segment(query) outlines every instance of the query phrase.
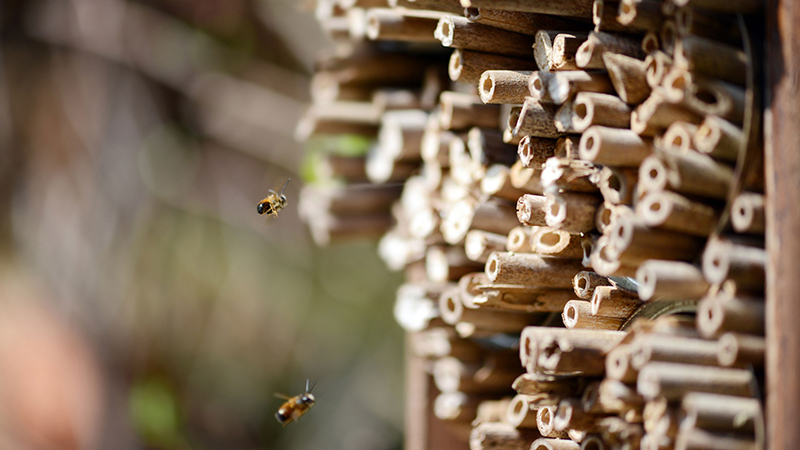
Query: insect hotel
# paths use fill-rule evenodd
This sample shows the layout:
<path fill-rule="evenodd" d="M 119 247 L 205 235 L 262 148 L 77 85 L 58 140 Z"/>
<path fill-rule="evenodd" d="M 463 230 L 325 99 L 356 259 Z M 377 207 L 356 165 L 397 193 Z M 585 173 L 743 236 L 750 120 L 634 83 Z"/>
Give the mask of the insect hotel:
<path fill-rule="evenodd" d="M 300 209 L 316 241 L 323 245 L 355 237 L 376 238 L 380 255 L 390 268 L 406 273 L 393 312 L 406 333 L 406 450 L 786 449 L 800 443 L 800 405 L 798 313 L 798 202 L 800 196 L 797 116 L 796 53 L 799 23 L 791 3 L 750 0 L 317 0 L 316 18 L 336 45 L 320 56 L 311 86 L 313 102 L 296 131 L 300 139 L 338 139 L 355 134 L 372 142 L 366 155 L 324 154 L 324 180 L 303 190 Z"/>

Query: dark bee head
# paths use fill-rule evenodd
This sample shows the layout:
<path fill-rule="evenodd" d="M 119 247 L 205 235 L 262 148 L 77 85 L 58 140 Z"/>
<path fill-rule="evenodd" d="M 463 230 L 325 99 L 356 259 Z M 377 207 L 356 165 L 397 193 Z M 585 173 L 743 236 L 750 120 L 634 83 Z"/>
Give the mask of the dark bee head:
<path fill-rule="evenodd" d="M 272 211 L 272 207 L 271 203 L 266 201 L 263 201 L 258 204 L 257 208 L 257 212 L 260 214 L 271 213 Z"/>
<path fill-rule="evenodd" d="M 315 398 L 313 394 L 307 393 L 303 395 L 299 399 L 298 403 L 304 404 L 305 405 L 309 407 L 313 406 L 315 403 Z"/>

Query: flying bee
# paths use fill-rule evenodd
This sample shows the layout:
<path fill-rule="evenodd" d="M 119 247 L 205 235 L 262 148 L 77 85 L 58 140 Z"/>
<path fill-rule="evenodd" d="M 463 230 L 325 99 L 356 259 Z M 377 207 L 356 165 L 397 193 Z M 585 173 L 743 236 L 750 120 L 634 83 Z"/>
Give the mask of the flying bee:
<path fill-rule="evenodd" d="M 276 217 L 278 217 L 278 211 L 284 208 L 287 204 L 287 200 L 284 194 L 285 189 L 290 179 L 287 180 L 279 194 L 270 189 L 270 195 L 259 202 L 257 208 L 257 212 L 260 214 L 271 214 Z"/>
<path fill-rule="evenodd" d="M 276 393 L 276 397 L 281 398 L 286 400 L 275 414 L 276 419 L 285 427 L 289 423 L 300 418 L 315 404 L 315 398 L 311 393 L 316 383 L 309 385 L 309 381 L 307 378 L 305 392 L 306 393 L 292 397 Z"/>

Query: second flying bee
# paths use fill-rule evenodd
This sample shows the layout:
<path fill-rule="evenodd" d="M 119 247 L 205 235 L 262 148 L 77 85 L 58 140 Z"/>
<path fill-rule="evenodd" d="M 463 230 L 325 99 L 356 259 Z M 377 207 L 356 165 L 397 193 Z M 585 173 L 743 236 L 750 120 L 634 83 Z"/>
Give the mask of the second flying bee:
<path fill-rule="evenodd" d="M 297 420 L 307 412 L 315 403 L 315 397 L 311 393 L 316 383 L 309 386 L 309 381 L 307 378 L 305 393 L 293 397 L 289 397 L 282 394 L 274 394 L 278 397 L 286 400 L 276 413 L 275 416 L 279 423 L 284 427 L 293 421 Z"/>
<path fill-rule="evenodd" d="M 291 179 L 287 179 L 287 180 L 279 194 L 270 189 L 270 195 L 259 202 L 257 208 L 257 212 L 260 214 L 270 214 L 278 218 L 278 211 L 284 208 L 287 204 L 287 200 L 284 194 L 285 189 Z"/>

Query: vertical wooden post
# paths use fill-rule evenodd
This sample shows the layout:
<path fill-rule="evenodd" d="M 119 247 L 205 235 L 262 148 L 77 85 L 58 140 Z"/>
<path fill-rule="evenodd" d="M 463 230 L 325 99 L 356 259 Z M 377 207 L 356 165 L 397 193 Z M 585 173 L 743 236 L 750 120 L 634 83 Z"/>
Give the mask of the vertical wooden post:
<path fill-rule="evenodd" d="M 766 336 L 767 340 L 766 370 L 767 386 L 766 390 L 767 448 L 773 450 L 785 450 L 796 449 L 800 438 L 800 428 L 797 421 L 800 416 L 800 325 L 796 322 L 800 316 L 800 230 L 800 4 L 792 0 L 769 0 L 767 4 L 767 77 L 768 100 L 765 124 L 765 148 L 767 209 L 767 247 L 769 255 L 767 290 Z"/>

